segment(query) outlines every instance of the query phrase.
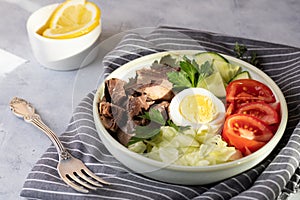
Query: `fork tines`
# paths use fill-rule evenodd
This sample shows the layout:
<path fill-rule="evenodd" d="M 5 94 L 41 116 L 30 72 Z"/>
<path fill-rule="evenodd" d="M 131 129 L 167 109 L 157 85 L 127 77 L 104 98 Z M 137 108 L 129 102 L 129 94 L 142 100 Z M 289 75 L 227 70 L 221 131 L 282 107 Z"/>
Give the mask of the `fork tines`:
<path fill-rule="evenodd" d="M 104 180 L 97 176 L 87 168 L 82 168 L 81 170 L 71 173 L 66 174 L 63 176 L 62 177 L 63 180 L 74 189 L 80 192 L 84 193 L 88 193 L 90 189 L 91 190 L 96 190 L 101 187 L 103 187 L 103 184 L 108 185 L 110 185 L 110 183 Z"/>

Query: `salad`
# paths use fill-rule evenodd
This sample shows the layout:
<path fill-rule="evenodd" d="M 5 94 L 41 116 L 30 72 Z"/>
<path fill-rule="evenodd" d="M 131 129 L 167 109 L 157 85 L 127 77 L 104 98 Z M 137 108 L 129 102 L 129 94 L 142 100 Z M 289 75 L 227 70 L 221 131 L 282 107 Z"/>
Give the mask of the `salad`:
<path fill-rule="evenodd" d="M 256 80 L 251 79 L 249 72 L 243 71 L 241 67 L 231 63 L 221 55 L 214 52 L 202 52 L 189 57 L 184 55 L 172 54 L 165 56 L 156 61 L 149 67 L 145 67 L 136 71 L 136 76 L 127 81 L 116 78 L 112 78 L 105 81 L 104 95 L 99 105 L 100 120 L 109 133 L 130 150 L 152 159 L 166 163 L 187 166 L 207 166 L 232 161 L 248 155 L 256 151 L 267 143 L 274 136 L 280 122 L 280 104 L 268 86 Z"/>

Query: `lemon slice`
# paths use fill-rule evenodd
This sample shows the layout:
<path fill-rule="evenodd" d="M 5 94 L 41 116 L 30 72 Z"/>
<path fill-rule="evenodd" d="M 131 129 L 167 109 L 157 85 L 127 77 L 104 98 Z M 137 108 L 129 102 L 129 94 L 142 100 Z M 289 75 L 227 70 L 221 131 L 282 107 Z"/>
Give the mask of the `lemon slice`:
<path fill-rule="evenodd" d="M 49 21 L 49 27 L 44 31 L 42 35 L 49 38 L 58 39 L 65 39 L 77 37 L 88 33 L 98 26 L 100 22 L 100 18 L 101 12 L 98 6 L 92 2 L 88 2 L 84 0 L 67 0 L 58 6 L 53 13 Z"/>

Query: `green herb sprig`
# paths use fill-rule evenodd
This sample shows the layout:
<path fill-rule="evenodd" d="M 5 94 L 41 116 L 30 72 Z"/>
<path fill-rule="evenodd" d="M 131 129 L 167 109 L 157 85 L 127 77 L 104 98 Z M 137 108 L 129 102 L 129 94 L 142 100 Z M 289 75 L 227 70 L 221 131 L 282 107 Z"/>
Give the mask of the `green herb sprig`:
<path fill-rule="evenodd" d="M 197 64 L 195 60 L 191 60 L 185 56 L 184 56 L 182 61 L 180 61 L 180 71 L 175 71 L 167 73 L 168 79 L 173 85 L 173 89 L 178 91 L 179 90 L 180 91 L 184 89 L 193 87 L 197 87 L 198 83 L 202 81 L 203 81 L 203 79 L 211 75 L 214 71 L 214 70 L 211 63 L 207 61 L 203 64 L 200 66 Z"/>
<path fill-rule="evenodd" d="M 146 112 L 142 115 L 138 117 L 140 117 L 151 121 L 151 123 L 146 126 L 137 126 L 135 129 L 134 134 L 135 134 L 130 140 L 128 144 L 129 145 L 130 145 L 139 141 L 142 141 L 146 139 L 149 139 L 155 136 L 160 133 L 160 130 L 161 126 L 169 126 L 174 128 L 178 131 L 182 131 L 189 127 L 183 127 L 175 125 L 172 120 L 165 120 L 163 116 L 159 110 L 155 109 L 150 109 L 149 112 Z"/>
<path fill-rule="evenodd" d="M 257 54 L 256 52 L 252 52 L 249 57 L 248 55 L 247 57 L 248 50 L 246 46 L 238 43 L 239 42 L 236 42 L 233 51 L 234 49 L 235 54 L 236 54 L 235 56 L 240 59 L 245 61 L 257 67 L 260 67 L 258 57 L 257 59 Z"/>

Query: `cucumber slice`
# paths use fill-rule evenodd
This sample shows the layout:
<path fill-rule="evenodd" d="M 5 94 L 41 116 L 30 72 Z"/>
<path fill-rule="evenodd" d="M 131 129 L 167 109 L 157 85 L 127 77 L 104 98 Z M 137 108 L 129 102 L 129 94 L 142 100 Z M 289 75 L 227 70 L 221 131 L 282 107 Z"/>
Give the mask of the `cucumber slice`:
<path fill-rule="evenodd" d="M 250 75 L 248 71 L 244 71 L 237 74 L 237 75 L 230 80 L 230 82 L 235 80 L 244 79 L 251 79 Z"/>
<path fill-rule="evenodd" d="M 218 72 L 216 72 L 209 76 L 204 79 L 207 86 L 207 89 L 213 93 L 216 96 L 220 98 L 224 97 L 226 96 L 226 92 L 222 77 L 221 78 L 221 74 Z"/>
<path fill-rule="evenodd" d="M 200 79 L 202 80 L 199 80 L 196 87 L 199 88 L 201 88 L 208 89 L 205 79 Z"/>
<path fill-rule="evenodd" d="M 233 64 L 222 61 L 217 60 L 213 60 L 213 66 L 215 70 L 219 71 L 225 83 L 227 83 L 240 72 L 241 68 L 241 67 L 237 65 L 233 65 Z"/>
<path fill-rule="evenodd" d="M 236 74 L 240 72 L 241 68 L 240 66 L 234 65 L 230 63 L 229 62 L 226 58 L 219 54 L 215 52 L 202 52 L 204 53 L 199 53 L 194 56 L 194 58 L 198 65 L 201 65 L 208 61 L 213 64 L 214 70 L 218 71 L 223 79 L 224 83 L 228 83 Z"/>
<path fill-rule="evenodd" d="M 213 60 L 216 60 L 228 63 L 230 62 L 225 58 L 219 54 L 215 52 L 203 52 L 201 53 L 195 54 L 194 58 L 198 65 L 202 65 L 203 64 L 207 61 L 209 61 L 211 64 Z"/>

